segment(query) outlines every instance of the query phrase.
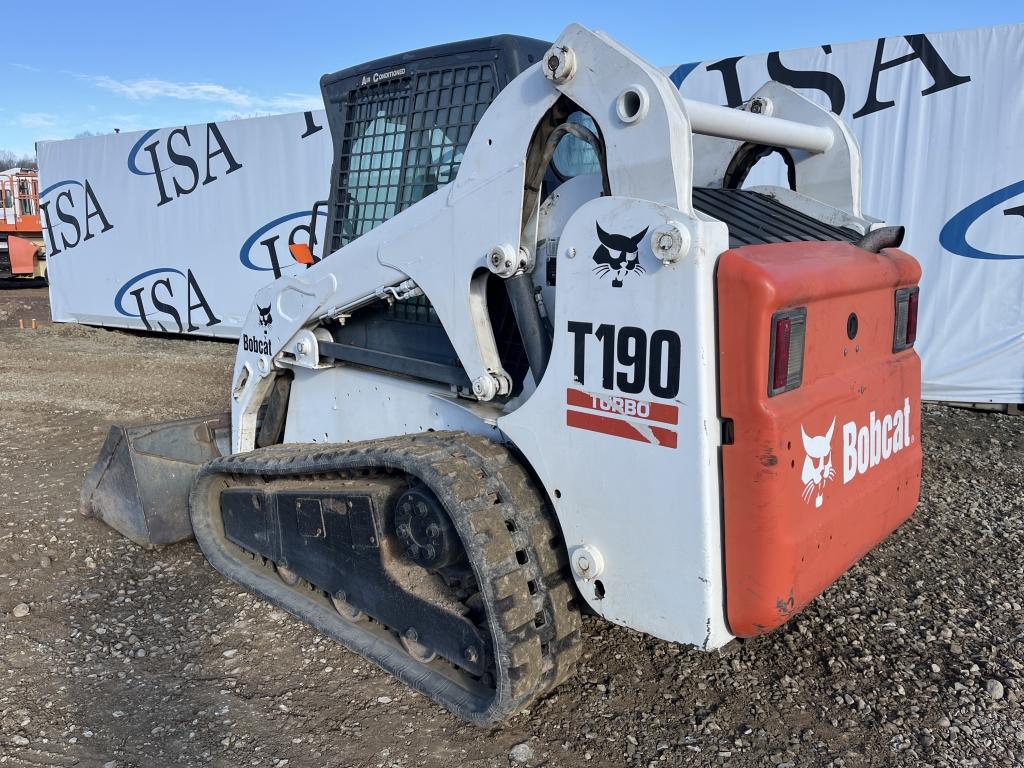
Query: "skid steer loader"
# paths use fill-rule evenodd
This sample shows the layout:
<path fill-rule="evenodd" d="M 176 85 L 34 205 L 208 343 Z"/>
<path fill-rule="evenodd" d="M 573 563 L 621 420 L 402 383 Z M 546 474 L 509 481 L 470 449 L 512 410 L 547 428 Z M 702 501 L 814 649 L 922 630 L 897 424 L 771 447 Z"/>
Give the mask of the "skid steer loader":
<path fill-rule="evenodd" d="M 740 110 L 686 101 L 663 73 L 603 34 L 572 24 L 553 45 L 511 36 L 474 40 L 380 60 L 321 79 L 335 150 L 323 242 L 292 247 L 299 271 L 258 291 L 238 345 L 228 415 L 146 427 L 114 427 L 83 489 L 83 508 L 147 547 L 194 535 L 210 563 L 228 578 L 312 625 L 469 721 L 495 722 L 522 708 L 570 675 L 581 651 L 581 609 L 663 639 L 711 649 L 779 627 L 908 517 L 917 503 L 920 480 L 919 359 L 914 350 L 920 268 L 899 246 L 903 233 L 861 213 L 859 148 L 840 119 L 780 84 L 768 83 Z M 789 188 L 742 186 L 752 166 L 768 153 L 778 153 L 789 170 Z"/>

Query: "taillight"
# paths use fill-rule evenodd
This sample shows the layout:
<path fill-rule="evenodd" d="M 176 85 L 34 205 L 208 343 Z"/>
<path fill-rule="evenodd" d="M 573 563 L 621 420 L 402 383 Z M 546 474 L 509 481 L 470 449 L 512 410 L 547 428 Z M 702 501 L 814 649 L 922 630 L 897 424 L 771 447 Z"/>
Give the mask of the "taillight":
<path fill-rule="evenodd" d="M 906 341 L 909 345 L 913 345 L 916 340 L 917 325 L 918 317 L 918 311 L 919 289 L 917 289 L 909 296 L 908 317 L 906 335 Z"/>
<path fill-rule="evenodd" d="M 788 369 L 790 352 L 791 332 L 791 320 L 787 318 L 779 318 L 775 325 L 773 352 L 773 377 L 772 388 L 777 391 L 783 389 L 788 381 Z"/>
<path fill-rule="evenodd" d="M 895 294 L 895 318 L 893 351 L 898 352 L 913 346 L 916 340 L 918 312 L 919 288 L 916 286 L 898 289 Z"/>
<path fill-rule="evenodd" d="M 769 372 L 769 397 L 799 387 L 802 381 L 806 324 L 806 308 L 778 311 L 772 316 L 770 347 Z"/>

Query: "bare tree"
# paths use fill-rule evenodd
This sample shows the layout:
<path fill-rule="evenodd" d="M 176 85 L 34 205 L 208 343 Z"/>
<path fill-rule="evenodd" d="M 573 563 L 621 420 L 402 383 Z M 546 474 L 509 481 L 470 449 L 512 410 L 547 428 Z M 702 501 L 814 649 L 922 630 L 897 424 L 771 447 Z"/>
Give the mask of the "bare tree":
<path fill-rule="evenodd" d="M 37 165 L 35 158 L 28 156 L 21 156 L 10 150 L 0 149 L 0 171 L 18 167 L 35 169 Z"/>

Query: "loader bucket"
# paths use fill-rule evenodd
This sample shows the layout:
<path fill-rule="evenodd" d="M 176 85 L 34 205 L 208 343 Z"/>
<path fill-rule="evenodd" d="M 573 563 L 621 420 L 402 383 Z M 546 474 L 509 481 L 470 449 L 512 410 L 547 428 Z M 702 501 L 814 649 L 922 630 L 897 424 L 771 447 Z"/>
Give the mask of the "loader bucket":
<path fill-rule="evenodd" d="M 202 464 L 229 451 L 230 414 L 221 414 L 132 427 L 111 426 L 96 463 L 87 475 L 82 488 L 80 510 L 84 515 L 98 518 L 131 540 L 150 550 L 192 537 L 188 500 L 192 481 Z"/>

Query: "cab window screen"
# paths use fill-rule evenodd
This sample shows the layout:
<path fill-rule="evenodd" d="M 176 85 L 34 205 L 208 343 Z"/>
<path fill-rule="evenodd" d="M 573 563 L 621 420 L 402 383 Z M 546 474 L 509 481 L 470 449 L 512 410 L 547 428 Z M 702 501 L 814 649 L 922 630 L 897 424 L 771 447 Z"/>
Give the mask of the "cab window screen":
<path fill-rule="evenodd" d="M 338 199 L 342 210 L 336 224 L 337 231 L 331 234 L 337 241 L 336 247 L 346 244 L 394 215 L 398 206 L 409 99 L 409 79 L 372 85 L 354 90 L 347 104 Z"/>
<path fill-rule="evenodd" d="M 337 250 L 454 179 L 473 129 L 496 94 L 495 69 L 491 63 L 477 63 L 416 72 L 404 77 L 354 88 L 346 98 L 344 132 L 339 166 L 338 197 L 341 209 L 336 216 L 330 251 Z"/>

